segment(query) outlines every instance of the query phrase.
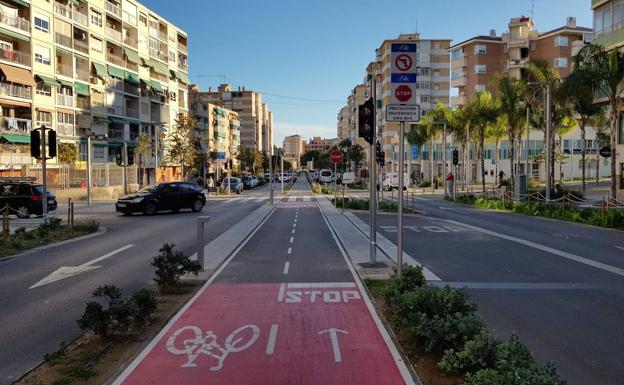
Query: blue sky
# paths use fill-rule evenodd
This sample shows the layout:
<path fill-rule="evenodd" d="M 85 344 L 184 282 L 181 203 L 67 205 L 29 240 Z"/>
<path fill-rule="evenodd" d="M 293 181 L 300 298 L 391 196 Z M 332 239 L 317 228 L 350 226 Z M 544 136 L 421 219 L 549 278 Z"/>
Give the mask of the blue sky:
<path fill-rule="evenodd" d="M 307 138 L 316 135 L 336 137 L 336 116 L 352 88 L 363 79 L 365 66 L 374 58 L 374 51 L 383 40 L 418 30 L 423 38 L 451 38 L 455 43 L 478 34 L 487 34 L 490 29 L 504 32 L 509 18 L 530 14 L 532 1 L 528 0 L 374 0 L 263 0 L 239 0 L 217 1 L 191 0 L 143 0 L 144 4 L 189 33 L 191 82 L 199 83 L 204 90 L 223 81 L 221 77 L 198 78 L 199 75 L 207 76 L 222 75 L 235 87 L 241 86 L 261 92 L 273 111 L 276 128 L 275 142 L 279 147 L 284 136 L 297 133 Z M 545 31 L 562 26 L 567 16 L 576 16 L 578 25 L 592 27 L 590 0 L 535 0 L 534 17 L 538 30 Z"/>

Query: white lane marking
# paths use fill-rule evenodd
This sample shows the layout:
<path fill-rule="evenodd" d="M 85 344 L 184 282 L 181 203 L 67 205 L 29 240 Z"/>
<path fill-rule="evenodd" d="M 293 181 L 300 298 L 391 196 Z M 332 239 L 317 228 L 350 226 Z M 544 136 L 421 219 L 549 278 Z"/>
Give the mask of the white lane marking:
<path fill-rule="evenodd" d="M 295 234 L 296 230 L 294 228 L 291 233 L 291 234 Z"/>
<path fill-rule="evenodd" d="M 337 333 L 348 334 L 350 334 L 346 331 L 334 328 L 329 329 L 318 332 L 319 336 L 321 334 L 329 333 L 332 345 L 334 358 L 335 362 L 339 362 L 338 363 L 342 361 L 341 356 L 341 354 L 339 344 L 337 336 Z"/>
<path fill-rule="evenodd" d="M 134 244 L 130 244 L 110 252 L 102 256 L 77 266 L 63 266 L 54 271 L 30 287 L 29 289 L 33 289 L 42 286 L 64 279 L 77 275 L 84 272 L 98 269 L 102 266 L 92 266 L 95 264 L 111 257 L 135 246 Z"/>
<path fill-rule="evenodd" d="M 312 197 L 306 196 L 304 197 L 303 198 L 303 202 L 311 202 L 312 199 L 310 198 Z"/>
<path fill-rule="evenodd" d="M 323 283 L 288 283 L 286 288 L 293 289 L 297 289 L 318 288 L 355 288 L 356 284 L 353 282 L 333 282 L 335 283 L 328 282 Z"/>
<path fill-rule="evenodd" d="M 293 225 L 293 228 L 296 228 L 297 224 L 295 222 Z"/>
<path fill-rule="evenodd" d="M 298 199 L 294 196 L 292 196 L 288 198 L 288 201 L 290 202 L 294 202 Z"/>
<path fill-rule="evenodd" d="M 284 299 L 286 287 L 286 284 L 284 283 L 283 282 L 280 286 L 280 287 L 278 295 L 278 302 L 282 302 Z"/>
<path fill-rule="evenodd" d="M 290 237 L 289 243 L 291 243 L 291 245 L 294 241 L 294 237 Z"/>
<path fill-rule="evenodd" d="M 297 218 L 295 218 L 294 220 L 295 224 L 297 222 Z"/>
<path fill-rule="evenodd" d="M 270 355 L 274 353 L 276 343 L 276 339 L 278 331 L 278 325 L 276 324 L 272 324 L 270 330 L 269 336 L 266 349 L 265 354 Z"/>
<path fill-rule="evenodd" d="M 283 274 L 288 274 L 290 265 L 290 262 L 286 262 L 284 266 Z"/>
<path fill-rule="evenodd" d="M 611 265 L 606 264 L 580 256 L 553 248 L 530 241 L 503 234 L 482 228 L 451 220 L 447 220 L 447 222 L 467 227 L 473 230 L 496 237 L 514 242 L 555 255 L 589 266 L 608 272 L 621 276 L 624 276 L 624 269 L 619 268 Z"/>
<path fill-rule="evenodd" d="M 290 254 L 288 255 L 292 254 L 292 247 L 289 247 L 287 251 L 287 254 Z"/>
<path fill-rule="evenodd" d="M 624 251 L 624 247 L 618 246 L 613 246 L 619 249 Z"/>

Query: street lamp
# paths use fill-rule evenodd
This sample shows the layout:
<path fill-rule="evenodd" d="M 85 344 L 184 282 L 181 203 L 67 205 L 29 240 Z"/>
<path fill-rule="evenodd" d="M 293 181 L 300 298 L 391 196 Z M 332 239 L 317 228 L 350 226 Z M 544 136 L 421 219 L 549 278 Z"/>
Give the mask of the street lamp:
<path fill-rule="evenodd" d="M 552 85 L 549 83 L 533 82 L 529 82 L 528 87 L 541 87 L 545 90 L 546 96 L 545 104 L 546 114 L 546 141 L 545 145 L 546 149 L 545 153 L 546 183 L 546 202 L 550 202 L 551 194 L 551 189 L 552 183 L 550 170 L 551 166 L 551 145 L 552 119 L 551 115 L 552 113 L 551 108 L 552 100 L 551 102 Z"/>

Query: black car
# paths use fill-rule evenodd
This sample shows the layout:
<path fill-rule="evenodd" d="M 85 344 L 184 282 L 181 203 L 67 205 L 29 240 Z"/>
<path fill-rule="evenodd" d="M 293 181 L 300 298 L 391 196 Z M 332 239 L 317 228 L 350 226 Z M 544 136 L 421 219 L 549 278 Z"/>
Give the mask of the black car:
<path fill-rule="evenodd" d="M 20 218 L 28 218 L 33 214 L 38 215 L 42 215 L 43 211 L 43 204 L 42 195 L 43 189 L 42 185 L 36 184 L 29 182 L 14 182 L 0 181 L 0 208 L 4 208 L 8 203 L 11 215 L 15 214 Z M 49 191 L 47 192 L 48 204 L 48 211 L 55 211 L 58 205 L 55 196 Z"/>
<path fill-rule="evenodd" d="M 201 187 L 195 183 L 185 182 L 169 182 L 167 183 L 159 183 L 147 186 L 135 193 L 120 198 L 116 204 L 116 211 L 125 215 L 129 215 L 136 212 L 141 212 L 147 215 L 152 215 L 159 211 L 169 210 L 175 212 L 187 207 L 195 212 L 201 211 L 206 203 L 206 199 Z"/>

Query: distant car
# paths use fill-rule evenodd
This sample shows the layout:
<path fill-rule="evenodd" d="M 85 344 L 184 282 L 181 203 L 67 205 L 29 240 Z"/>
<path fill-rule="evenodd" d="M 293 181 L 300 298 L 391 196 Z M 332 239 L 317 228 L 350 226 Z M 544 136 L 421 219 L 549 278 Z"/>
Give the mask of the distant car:
<path fill-rule="evenodd" d="M 10 210 L 10 214 L 14 214 L 21 218 L 29 218 L 32 214 L 39 215 L 43 215 L 43 202 L 42 197 L 43 189 L 42 185 L 31 183 L 33 182 L 20 182 L 0 181 L 0 208 L 4 208 L 8 204 Z M 48 205 L 48 212 L 56 210 L 58 205 L 55 196 L 49 191 L 47 191 Z"/>
<path fill-rule="evenodd" d="M 240 178 L 243 184 L 243 189 L 251 189 L 255 187 L 255 183 L 251 177 L 247 176 L 243 176 Z"/>
<path fill-rule="evenodd" d="M 147 215 L 152 215 L 160 211 L 171 211 L 176 212 L 184 208 L 188 208 L 195 212 L 201 211 L 206 203 L 206 199 L 202 189 L 198 184 L 187 182 L 168 182 L 166 183 L 159 183 L 147 186 L 135 193 L 121 197 L 116 204 L 116 211 L 126 215 L 130 215 L 136 212 L 141 212 Z"/>
<path fill-rule="evenodd" d="M 251 176 L 252 181 L 253 179 L 254 187 L 256 187 L 260 185 L 264 184 L 264 181 L 262 177 L 255 176 Z"/>
<path fill-rule="evenodd" d="M 396 189 L 398 190 L 399 184 L 399 174 L 395 172 L 391 172 L 384 175 L 384 178 L 382 184 L 383 189 L 389 191 Z M 408 177 L 407 173 L 404 173 L 404 189 L 405 191 L 409 180 Z"/>
<path fill-rule="evenodd" d="M 334 179 L 333 176 L 332 171 L 328 169 L 324 169 L 320 171 L 319 178 L 319 182 L 323 184 L 325 184 L 332 183 Z"/>
<path fill-rule="evenodd" d="M 240 178 L 232 177 L 230 178 L 224 178 L 221 184 L 220 189 L 221 187 L 221 192 L 226 193 L 229 191 L 232 193 L 240 194 L 243 190 L 243 184 Z"/>
<path fill-rule="evenodd" d="M 345 185 L 349 186 L 355 184 L 355 173 L 351 172 L 346 172 L 342 174 L 341 182 L 344 186 Z"/>

